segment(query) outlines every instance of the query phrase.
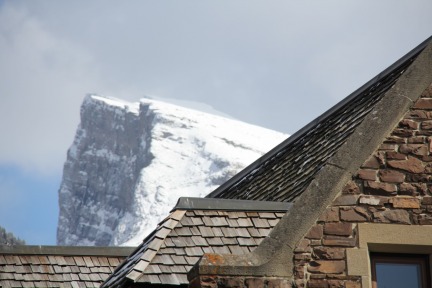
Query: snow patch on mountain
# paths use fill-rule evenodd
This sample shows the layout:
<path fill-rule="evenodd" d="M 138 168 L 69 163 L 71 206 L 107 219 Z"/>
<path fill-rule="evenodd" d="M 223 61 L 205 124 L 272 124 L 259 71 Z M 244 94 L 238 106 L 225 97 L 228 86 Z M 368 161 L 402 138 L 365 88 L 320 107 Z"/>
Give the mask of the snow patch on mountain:
<path fill-rule="evenodd" d="M 59 191 L 60 213 L 58 231 L 58 245 L 137 245 L 168 213 L 180 196 L 197 197 L 205 196 L 249 164 L 285 139 L 288 135 L 238 121 L 150 99 L 142 99 L 138 104 L 111 98 L 90 95 L 85 98 L 81 110 L 81 120 L 73 145 L 70 147 L 64 169 L 63 180 Z"/>

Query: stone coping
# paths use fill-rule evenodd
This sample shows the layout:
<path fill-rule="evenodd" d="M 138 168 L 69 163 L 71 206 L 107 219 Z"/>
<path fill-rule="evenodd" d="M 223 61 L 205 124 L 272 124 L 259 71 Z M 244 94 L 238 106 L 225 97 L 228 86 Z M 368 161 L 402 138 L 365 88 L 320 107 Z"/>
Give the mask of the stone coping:
<path fill-rule="evenodd" d="M 293 203 L 283 202 L 261 201 L 246 200 L 228 199 L 205 198 L 185 197 L 180 197 L 176 205 L 171 211 L 180 210 L 206 210 L 229 211 L 241 211 L 260 212 L 281 211 L 285 211 L 289 210 Z"/>

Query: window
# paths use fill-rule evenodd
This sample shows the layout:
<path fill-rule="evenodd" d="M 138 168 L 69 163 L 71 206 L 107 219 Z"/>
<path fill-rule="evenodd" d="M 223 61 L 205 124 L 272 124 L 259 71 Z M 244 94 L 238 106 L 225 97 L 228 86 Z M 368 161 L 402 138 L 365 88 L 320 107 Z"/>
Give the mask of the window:
<path fill-rule="evenodd" d="M 429 272 L 429 260 L 428 262 L 429 255 L 407 254 L 371 253 L 370 257 L 371 261 L 372 279 L 372 284 L 373 288 L 403 288 L 407 287 L 414 288 L 426 288 L 430 287 L 429 282 L 430 277 Z"/>

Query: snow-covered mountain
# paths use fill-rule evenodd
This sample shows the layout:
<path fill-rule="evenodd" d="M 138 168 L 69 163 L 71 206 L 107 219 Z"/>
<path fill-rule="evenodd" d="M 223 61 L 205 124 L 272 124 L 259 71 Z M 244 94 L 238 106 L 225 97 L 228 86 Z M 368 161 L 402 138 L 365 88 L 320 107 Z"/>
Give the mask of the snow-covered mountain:
<path fill-rule="evenodd" d="M 58 245 L 137 245 L 173 207 L 180 196 L 199 197 L 205 196 L 253 161 L 285 139 L 287 135 L 238 121 L 144 98 L 140 103 L 130 103 L 119 100 L 92 95 L 88 95 L 81 106 L 81 122 L 77 130 L 74 142 L 69 149 L 59 193 L 60 214 L 57 235 Z"/>

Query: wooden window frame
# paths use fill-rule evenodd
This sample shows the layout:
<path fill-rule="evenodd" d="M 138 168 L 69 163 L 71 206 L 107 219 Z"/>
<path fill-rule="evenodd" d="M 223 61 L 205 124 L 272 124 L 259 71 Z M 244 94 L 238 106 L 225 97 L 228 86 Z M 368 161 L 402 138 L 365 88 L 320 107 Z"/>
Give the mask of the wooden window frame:
<path fill-rule="evenodd" d="M 376 277 L 376 263 L 386 263 L 415 264 L 419 264 L 421 271 L 421 288 L 430 288 L 430 271 L 429 254 L 407 254 L 385 253 L 371 253 L 370 255 L 372 275 L 372 288 L 377 288 Z"/>

